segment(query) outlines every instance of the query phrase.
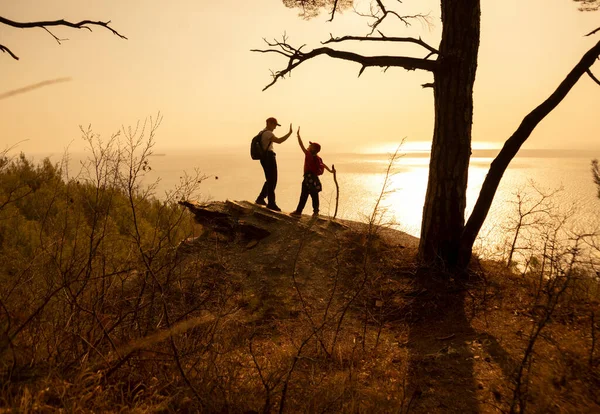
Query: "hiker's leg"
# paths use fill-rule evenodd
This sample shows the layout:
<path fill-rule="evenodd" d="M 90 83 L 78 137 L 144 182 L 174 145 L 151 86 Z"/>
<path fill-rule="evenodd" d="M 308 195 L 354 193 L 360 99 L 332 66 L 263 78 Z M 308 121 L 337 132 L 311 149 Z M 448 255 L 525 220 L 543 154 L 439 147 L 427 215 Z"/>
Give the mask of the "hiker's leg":
<path fill-rule="evenodd" d="M 264 198 L 267 197 L 268 193 L 268 181 L 269 173 L 268 175 L 269 168 L 266 160 L 266 156 L 264 158 L 260 160 L 261 166 L 262 166 L 265 177 L 265 181 L 260 192 L 259 196 L 257 197 L 257 201 L 260 200 L 264 201 Z"/>
<path fill-rule="evenodd" d="M 269 151 L 266 157 L 267 163 L 269 167 L 268 170 L 267 182 L 268 186 L 268 205 L 272 206 L 276 206 L 275 194 L 275 190 L 278 176 L 277 171 L 277 166 L 276 162 L 275 153 Z"/>
<path fill-rule="evenodd" d="M 298 205 L 295 211 L 299 212 L 300 213 L 302 212 L 306 204 L 308 198 L 309 192 L 306 188 L 304 184 L 302 184 L 301 191 L 301 193 Z"/>
<path fill-rule="evenodd" d="M 265 198 L 268 194 L 268 184 L 266 180 L 257 199 L 258 200 L 263 200 L 263 202 Z"/>
<path fill-rule="evenodd" d="M 315 191 L 314 191 L 310 193 L 312 200 L 313 212 L 314 214 L 318 214 L 319 212 L 319 192 Z"/>

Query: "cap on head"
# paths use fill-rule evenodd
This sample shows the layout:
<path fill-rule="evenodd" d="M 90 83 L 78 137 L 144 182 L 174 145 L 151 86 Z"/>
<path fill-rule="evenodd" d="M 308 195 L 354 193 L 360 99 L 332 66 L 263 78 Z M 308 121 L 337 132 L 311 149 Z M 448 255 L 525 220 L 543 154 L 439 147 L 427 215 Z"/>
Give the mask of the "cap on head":
<path fill-rule="evenodd" d="M 313 146 L 317 151 L 318 153 L 321 149 L 321 145 L 320 144 L 315 142 L 310 142 L 309 140 L 309 144 Z"/>
<path fill-rule="evenodd" d="M 281 126 L 278 122 L 276 118 L 272 117 L 270 117 L 266 119 L 266 123 L 268 124 L 269 123 L 273 123 L 277 125 L 277 126 Z"/>

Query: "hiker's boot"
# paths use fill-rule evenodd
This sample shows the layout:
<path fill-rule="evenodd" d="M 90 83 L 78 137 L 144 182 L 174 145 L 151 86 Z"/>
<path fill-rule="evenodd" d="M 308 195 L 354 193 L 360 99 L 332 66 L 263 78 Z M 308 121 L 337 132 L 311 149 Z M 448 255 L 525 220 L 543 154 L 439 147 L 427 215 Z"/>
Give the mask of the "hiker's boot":
<path fill-rule="evenodd" d="M 267 208 L 273 211 L 277 211 L 278 212 L 283 211 L 276 205 L 274 204 L 270 205 L 272 204 L 267 204 Z"/>
<path fill-rule="evenodd" d="M 256 204 L 265 206 L 267 204 L 264 199 L 265 198 L 258 197 L 255 202 Z"/>

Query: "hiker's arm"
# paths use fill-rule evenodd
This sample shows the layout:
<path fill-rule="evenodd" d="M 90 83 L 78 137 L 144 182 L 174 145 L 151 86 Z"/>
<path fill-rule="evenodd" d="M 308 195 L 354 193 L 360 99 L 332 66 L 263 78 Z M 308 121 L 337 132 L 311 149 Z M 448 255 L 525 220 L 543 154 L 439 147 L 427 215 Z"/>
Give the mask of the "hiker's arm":
<path fill-rule="evenodd" d="M 290 128 L 288 133 L 285 135 L 279 138 L 278 138 L 274 136 L 273 137 L 271 140 L 276 143 L 282 143 L 287 140 L 292 133 L 292 124 L 290 124 Z"/>
<path fill-rule="evenodd" d="M 326 164 L 323 163 L 322 166 L 323 164 L 324 169 L 331 173 L 335 172 L 334 171 L 334 170 L 329 168 Z"/>
<path fill-rule="evenodd" d="M 298 142 L 302 151 L 305 153 L 307 152 L 307 151 L 302 141 L 300 134 L 300 128 L 299 126 L 297 133 Z"/>

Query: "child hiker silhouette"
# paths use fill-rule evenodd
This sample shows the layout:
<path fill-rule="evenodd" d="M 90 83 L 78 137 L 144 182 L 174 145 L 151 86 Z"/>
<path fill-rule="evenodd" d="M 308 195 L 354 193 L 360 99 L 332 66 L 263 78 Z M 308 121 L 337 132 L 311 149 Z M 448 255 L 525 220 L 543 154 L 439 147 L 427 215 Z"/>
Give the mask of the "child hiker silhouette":
<path fill-rule="evenodd" d="M 321 145 L 315 142 L 309 142 L 309 147 L 305 148 L 300 135 L 300 128 L 298 128 L 297 135 L 299 145 L 305 155 L 304 168 L 304 177 L 302 182 L 300 199 L 297 208 L 290 214 L 294 216 L 301 216 L 303 210 L 306 204 L 309 195 L 311 196 L 313 209 L 313 216 L 318 216 L 319 212 L 319 192 L 323 189 L 319 177 L 326 170 L 333 174 L 334 171 L 324 164 L 321 158 L 317 155 L 321 149 Z"/>

